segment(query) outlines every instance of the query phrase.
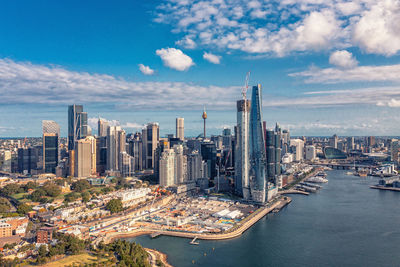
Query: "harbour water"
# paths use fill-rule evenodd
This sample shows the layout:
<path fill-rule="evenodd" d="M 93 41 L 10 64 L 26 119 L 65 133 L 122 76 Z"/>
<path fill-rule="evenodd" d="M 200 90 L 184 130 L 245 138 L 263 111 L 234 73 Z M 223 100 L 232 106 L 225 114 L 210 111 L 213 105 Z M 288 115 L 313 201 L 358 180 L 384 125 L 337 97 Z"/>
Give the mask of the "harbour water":
<path fill-rule="evenodd" d="M 328 171 L 329 182 L 322 187 L 318 192 L 308 196 L 298 195 L 291 195 L 293 202 L 278 213 L 271 214 L 261 220 L 241 236 L 235 239 L 224 241 L 209 241 L 199 240 L 200 244 L 195 246 L 189 244 L 189 239 L 162 236 L 155 239 L 146 236 L 142 236 L 130 239 L 147 247 L 156 249 L 167 254 L 169 262 L 176 267 L 195 266 L 323 266 L 400 266 L 400 256 L 398 252 L 400 244 L 400 192 L 385 191 L 370 189 L 369 186 L 377 183 L 377 178 L 348 176 L 345 171 Z"/>

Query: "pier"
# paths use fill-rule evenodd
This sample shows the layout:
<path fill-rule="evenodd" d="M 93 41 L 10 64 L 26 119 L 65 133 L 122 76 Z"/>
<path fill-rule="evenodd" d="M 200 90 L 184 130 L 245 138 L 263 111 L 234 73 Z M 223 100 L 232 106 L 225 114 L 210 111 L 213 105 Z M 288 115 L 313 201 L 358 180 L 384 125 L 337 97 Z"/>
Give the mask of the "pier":
<path fill-rule="evenodd" d="M 190 244 L 195 245 L 199 245 L 199 242 L 196 242 L 197 238 L 197 236 L 195 236 L 191 242 L 190 243 Z"/>
<path fill-rule="evenodd" d="M 278 193 L 282 195 L 289 194 L 296 194 L 309 195 L 309 192 L 307 192 L 299 190 L 294 189 L 290 189 L 288 190 L 281 191 Z"/>

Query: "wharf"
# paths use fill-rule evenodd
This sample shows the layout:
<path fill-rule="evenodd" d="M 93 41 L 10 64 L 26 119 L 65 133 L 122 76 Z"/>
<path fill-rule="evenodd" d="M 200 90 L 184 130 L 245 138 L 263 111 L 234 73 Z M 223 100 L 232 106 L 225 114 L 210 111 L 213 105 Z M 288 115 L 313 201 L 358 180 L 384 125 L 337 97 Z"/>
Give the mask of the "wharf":
<path fill-rule="evenodd" d="M 301 191 L 302 190 L 288 189 L 290 190 L 286 190 L 279 192 L 281 195 L 288 194 L 296 194 L 309 195 L 309 192 Z"/>
<path fill-rule="evenodd" d="M 373 186 L 375 185 L 371 186 L 370 187 L 370 188 L 375 189 L 384 190 L 395 191 L 400 192 L 400 188 L 388 187 L 386 187 L 377 185 Z"/>

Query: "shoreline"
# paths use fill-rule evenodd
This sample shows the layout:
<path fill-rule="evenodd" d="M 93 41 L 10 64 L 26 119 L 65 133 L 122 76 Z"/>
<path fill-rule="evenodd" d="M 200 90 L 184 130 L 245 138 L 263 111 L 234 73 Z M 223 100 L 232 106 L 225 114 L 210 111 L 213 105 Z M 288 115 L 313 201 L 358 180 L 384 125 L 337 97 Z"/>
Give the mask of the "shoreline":
<path fill-rule="evenodd" d="M 137 229 L 130 232 L 122 233 L 118 233 L 112 234 L 106 237 L 104 241 L 106 243 L 111 242 L 116 239 L 127 238 L 131 238 L 143 235 L 155 233 L 162 235 L 178 237 L 192 239 L 196 237 L 201 240 L 225 240 L 235 238 L 241 235 L 252 226 L 262 218 L 272 211 L 277 208 L 282 208 L 287 205 L 292 201 L 290 197 L 286 197 L 276 202 L 269 207 L 265 207 L 260 211 L 259 211 L 250 218 L 249 217 L 245 218 L 243 223 L 237 228 L 231 232 L 219 234 L 213 234 L 195 233 L 183 232 L 171 231 L 152 229 Z"/>
<path fill-rule="evenodd" d="M 167 267 L 172 267 L 174 266 L 169 263 L 168 264 L 167 258 L 168 258 L 167 254 L 164 253 L 157 250 L 148 248 L 143 248 L 152 256 L 150 257 L 155 256 L 157 260 L 158 259 Z"/>

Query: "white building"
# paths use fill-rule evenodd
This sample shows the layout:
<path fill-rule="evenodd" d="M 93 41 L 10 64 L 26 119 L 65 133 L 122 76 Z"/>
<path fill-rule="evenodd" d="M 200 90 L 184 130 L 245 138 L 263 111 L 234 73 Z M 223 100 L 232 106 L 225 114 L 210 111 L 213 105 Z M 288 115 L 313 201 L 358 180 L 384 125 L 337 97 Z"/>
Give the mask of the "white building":
<path fill-rule="evenodd" d="M 291 139 L 290 141 L 290 145 L 292 152 L 294 155 L 294 160 L 297 161 L 302 161 L 304 158 L 304 141 L 300 139 Z"/>
<path fill-rule="evenodd" d="M 115 196 L 120 199 L 121 199 L 123 206 L 126 207 L 137 204 L 138 203 L 145 200 L 147 195 L 151 192 L 151 188 L 139 188 L 137 189 L 133 189 L 120 191 L 115 193 Z"/>
<path fill-rule="evenodd" d="M 311 145 L 307 145 L 309 146 L 306 146 L 305 151 L 305 159 L 311 161 L 315 160 L 316 158 L 316 150 L 315 146 Z"/>
<path fill-rule="evenodd" d="M 202 158 L 198 151 L 196 150 L 194 150 L 191 154 L 187 155 L 187 180 L 190 181 L 194 181 L 199 178 L 202 178 L 203 175 L 202 170 Z"/>
<path fill-rule="evenodd" d="M 126 135 L 124 130 L 122 130 L 120 126 L 109 126 L 107 132 L 107 170 L 114 171 L 118 171 L 119 169 L 119 154 L 125 150 Z"/>
<path fill-rule="evenodd" d="M 175 153 L 173 149 L 166 149 L 162 152 L 159 164 L 160 168 L 159 172 L 160 174 L 160 185 L 164 187 L 168 187 L 177 184 L 176 173 L 176 160 Z"/>
<path fill-rule="evenodd" d="M 184 140 L 184 118 L 176 118 L 176 137 L 180 139 L 180 140 Z"/>
<path fill-rule="evenodd" d="M 173 149 L 175 154 L 176 168 L 176 179 L 178 184 L 184 183 L 187 179 L 187 159 L 185 155 L 183 153 L 183 146 L 181 145 L 174 145 Z"/>

